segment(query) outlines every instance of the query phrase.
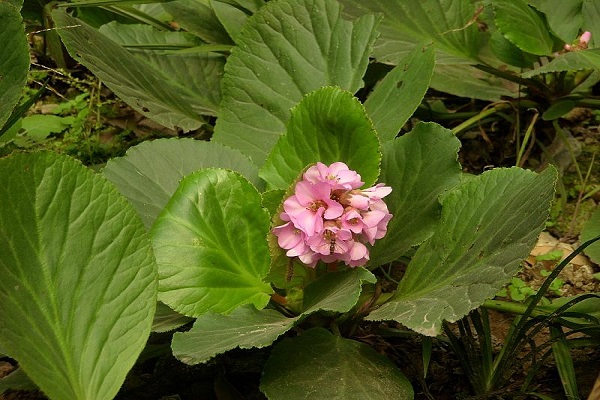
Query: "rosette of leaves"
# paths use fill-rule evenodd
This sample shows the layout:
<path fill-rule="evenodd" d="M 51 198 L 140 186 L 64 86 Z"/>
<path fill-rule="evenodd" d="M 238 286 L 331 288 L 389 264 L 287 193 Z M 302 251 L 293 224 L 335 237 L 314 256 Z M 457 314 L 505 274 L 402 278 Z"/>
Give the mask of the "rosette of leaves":
<path fill-rule="evenodd" d="M 377 377 L 385 376 L 396 398 L 412 398 L 412 389 L 396 368 L 383 357 L 355 357 L 364 347 L 349 337 L 331 335 L 322 329 L 310 330 L 310 315 L 318 313 L 338 324 L 365 316 L 355 314 L 370 298 L 376 278 L 368 269 L 343 270 L 311 279 L 296 262 L 292 281 L 287 279 L 289 261 L 276 246 L 267 246 L 272 214 L 302 171 L 311 163 L 343 161 L 369 184 L 379 181 L 394 187 L 388 203 L 393 216 L 387 235 L 373 247 L 369 270 L 398 259 L 416 246 L 421 246 L 407 270 L 407 280 L 366 318 L 398 320 L 420 333 L 437 335 L 443 320 L 455 321 L 496 293 L 510 278 L 542 228 L 553 192 L 554 170 L 538 174 L 515 168 L 494 170 L 473 179 L 463 179 L 457 157 L 459 142 L 449 131 L 435 124 L 420 124 L 399 139 L 394 137 L 422 98 L 430 76 L 414 70 L 432 71 L 433 49 L 417 49 L 375 89 L 363 106 L 350 92 L 334 86 L 310 89 L 295 86 L 310 76 L 304 60 L 286 57 L 297 45 L 272 32 L 271 23 L 284 7 L 305 7 L 292 14 L 295 19 L 323 17 L 300 1 L 270 3 L 249 19 L 243 30 L 252 34 L 246 42 L 242 33 L 225 72 L 222 109 L 214 142 L 195 145 L 185 157 L 180 151 L 192 140 L 157 141 L 108 164 L 105 174 L 124 183 L 119 185 L 150 225 L 159 267 L 159 298 L 172 308 L 196 320 L 190 331 L 174 334 L 172 350 L 179 359 L 190 364 L 202 363 L 229 349 L 274 346 L 272 358 L 266 366 L 262 388 L 269 398 L 295 398 L 304 392 L 276 389 L 290 386 L 299 372 L 324 365 L 343 380 L 312 383 L 314 390 L 326 393 L 326 385 L 348 397 L 351 392 L 368 399 L 391 395 L 381 387 L 368 387 L 371 397 L 363 391 L 365 376 L 358 382 L 341 362 L 324 362 L 346 357 L 364 373 L 374 364 Z M 162 200 L 152 205 L 141 184 L 136 190 L 126 188 L 134 176 L 152 186 Z M 293 354 L 313 354 L 314 364 L 302 357 L 282 374 L 278 365 L 284 358 L 295 359 Z M 251 170 L 236 174 L 226 162 L 233 155 Z M 289 74 L 290 84 L 273 85 L 269 78 L 277 73 Z M 163 165 L 152 168 L 150 160 L 160 152 Z M 289 329 L 299 329 L 297 340 L 284 337 Z M 264 103 L 275 91 L 282 104 Z M 394 109 L 392 99 L 406 102 L 405 110 Z M 289 307 L 270 300 L 279 296 L 287 297 Z M 209 153 L 216 157 L 204 164 L 189 159 L 204 160 Z M 334 20 L 342 16 L 323 5 Z M 307 47 L 320 39 L 303 40 Z M 168 142 L 174 150 L 160 151 Z M 255 119 L 244 118 L 251 109 Z"/>
<path fill-rule="evenodd" d="M 528 253 L 547 216 L 556 173 L 551 169 L 539 174 L 516 168 L 491 170 L 475 178 L 463 176 L 457 158 L 459 142 L 450 131 L 432 123 L 421 123 L 403 137 L 395 137 L 417 106 L 427 89 L 434 63 L 432 47 L 418 47 L 378 84 L 363 105 L 353 94 L 360 88 L 379 20 L 373 15 L 350 21 L 343 17 L 339 3 L 322 0 L 270 1 L 245 22 L 225 69 L 215 140 L 206 144 L 189 139 L 159 140 L 130 149 L 125 157 L 110 161 L 103 173 L 131 203 L 149 230 L 158 269 L 158 299 L 180 314 L 161 315 L 171 328 L 195 318 L 191 330 L 173 334 L 172 352 L 182 361 L 196 365 L 230 349 L 274 346 L 262 378 L 261 389 L 270 399 L 300 399 L 308 391 L 335 398 L 413 398 L 413 390 L 400 369 L 351 335 L 362 319 L 397 321 L 422 334 L 437 335 L 444 320 L 455 321 L 493 295 L 508 281 Z M 304 168 L 318 161 L 328 164 L 340 160 L 359 173 L 368 186 L 380 181 L 394 188 L 386 202 L 393 216 L 386 235 L 373 246 L 368 268 L 348 269 L 311 276 L 293 259 L 292 280 L 288 282 L 290 260 L 269 242 L 272 219 L 282 199 Z M 418 247 L 399 286 L 378 300 L 374 295 L 377 277 L 370 271 L 398 259 Z M 105 219 L 97 212 L 64 214 L 40 213 L 37 217 L 53 223 L 74 219 L 83 229 Z M 45 382 L 39 370 L 27 363 L 26 343 L 37 338 L 22 330 L 10 348 L 22 348 L 23 367 L 34 381 Z M 1 200 L 25 206 L 25 212 L 34 213 L 16 194 L 29 191 L 6 189 Z M 14 304 L 21 300 L 18 283 L 2 286 L 2 295 Z M 40 252 L 14 252 L 14 265 L 25 266 L 28 258 L 54 247 L 40 245 Z M 24 218 L 1 224 L 3 235 L 33 231 L 18 228 Z M 68 335 L 60 349 L 98 349 L 96 341 L 72 344 Z M 61 200 L 69 191 L 43 191 L 43 205 Z M 96 275 L 94 285 L 122 284 L 124 280 Z M 58 173 L 37 182 L 61 184 L 70 180 Z M 113 310 L 134 303 L 123 296 L 109 302 Z M 20 314 L 13 310 L 0 313 L 3 328 L 6 321 L 15 321 Z M 154 297 L 143 298 L 147 318 L 154 309 Z M 108 258 L 127 254 L 123 252 L 102 252 L 102 245 L 91 248 Z M 3 174 L 12 186 L 29 181 Z M 149 282 L 152 273 L 140 274 L 131 282 Z M 44 388 L 54 398 L 77 398 Z M 103 370 L 100 362 L 76 371 Z M 135 358 L 138 342 L 130 345 L 128 355 Z M 106 200 L 107 211 L 115 212 L 114 201 Z M 121 381 L 114 378 L 107 397 Z M 332 331 L 314 325 L 322 320 Z M 132 364 L 121 363 L 120 374 Z M 103 307 L 107 302 L 97 301 L 93 307 Z M 149 330 L 148 320 L 139 323 Z M 73 23 L 65 13 L 63 22 Z"/>

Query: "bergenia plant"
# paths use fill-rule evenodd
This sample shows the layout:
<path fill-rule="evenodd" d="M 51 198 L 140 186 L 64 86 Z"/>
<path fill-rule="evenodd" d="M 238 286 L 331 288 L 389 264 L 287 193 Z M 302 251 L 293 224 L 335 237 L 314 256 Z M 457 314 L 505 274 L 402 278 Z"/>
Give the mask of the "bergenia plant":
<path fill-rule="evenodd" d="M 214 135 L 209 143 L 188 139 L 166 139 L 143 143 L 109 162 L 99 175 L 65 156 L 48 153 L 16 154 L 0 161 L 0 352 L 18 360 L 23 371 L 52 399 L 109 399 L 115 396 L 151 331 L 169 331 L 194 321 L 192 326 L 173 333 L 172 352 L 182 362 L 196 365 L 235 348 L 272 347 L 259 387 L 269 399 L 300 399 L 317 392 L 320 398 L 412 399 L 413 387 L 396 365 L 355 336 L 358 327 L 374 321 L 393 321 L 429 337 L 441 333 L 443 321 L 457 321 L 492 297 L 515 273 L 545 224 L 557 174 L 552 166 L 540 173 L 517 168 L 498 168 L 473 176 L 462 173 L 457 153 L 461 144 L 452 132 L 434 123 L 417 123 L 410 132 L 396 137 L 419 104 L 428 86 L 435 63 L 433 46 L 419 46 L 403 57 L 362 103 L 354 94 L 361 88 L 382 17 L 370 13 L 352 21 L 342 16 L 342 5 L 330 0 L 284 0 L 268 2 L 247 19 L 225 64 Z M 129 71 L 132 84 L 119 87 L 166 124 L 193 129 L 206 122 L 198 113 L 215 114 L 215 98 L 198 100 L 186 88 L 161 91 L 151 64 L 135 59 L 143 75 Z M 85 63 L 104 63 L 107 81 L 116 82 L 113 73 L 121 61 L 136 57 L 62 10 L 54 13 L 73 56 Z M 381 267 L 401 260 L 408 264 L 402 281 L 383 293 Z M 191 59 L 222 67 L 222 55 L 193 55 Z M 172 62 L 169 67 L 185 69 L 193 64 Z"/>

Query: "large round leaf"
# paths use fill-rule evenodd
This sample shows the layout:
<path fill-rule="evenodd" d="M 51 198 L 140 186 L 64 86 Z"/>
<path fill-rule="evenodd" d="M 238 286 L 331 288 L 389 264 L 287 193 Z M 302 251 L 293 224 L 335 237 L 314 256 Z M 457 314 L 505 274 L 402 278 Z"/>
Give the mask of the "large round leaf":
<path fill-rule="evenodd" d="M 405 400 L 412 399 L 414 395 L 410 382 L 394 364 L 371 348 L 366 344 L 336 336 L 321 328 L 314 328 L 292 339 L 287 339 L 276 345 L 264 370 L 260 388 L 270 400 L 322 399 L 341 400 L 375 400 L 388 399 Z"/>
<path fill-rule="evenodd" d="M 369 14 L 351 22 L 342 18 L 340 5 L 337 1 L 323 0 L 283 0 L 269 2 L 248 20 L 237 39 L 237 44 L 227 62 L 222 84 L 223 94 L 221 108 L 215 129 L 214 139 L 235 148 L 250 156 L 257 165 L 261 166 L 280 135 L 284 132 L 290 109 L 298 103 L 305 94 L 327 85 L 336 85 L 353 93 L 362 86 L 362 78 L 367 67 L 372 44 L 377 36 L 375 29 L 380 18 Z"/>
<path fill-rule="evenodd" d="M 146 232 L 134 209 L 103 177 L 92 172 L 71 158 L 50 153 L 15 154 L 0 161 L 0 248 L 0 346 L 16 358 L 29 377 L 52 399 L 113 399 L 143 347 L 149 334 L 156 302 L 156 268 Z"/>
<path fill-rule="evenodd" d="M 351 169 L 357 171 L 366 185 L 372 185 L 379 174 L 379 165 L 381 157 L 379 140 L 362 104 L 350 93 L 335 87 L 325 87 L 307 95 L 298 106 L 293 109 L 287 128 L 286 134 L 280 137 L 260 172 L 260 176 L 273 188 L 287 189 L 308 164 L 318 162 L 329 164 L 339 161 L 345 162 Z"/>
<path fill-rule="evenodd" d="M 440 333 L 443 319 L 452 322 L 464 316 L 496 293 L 516 273 L 523 258 L 528 255 L 548 216 L 556 179 L 556 169 L 550 168 L 540 174 L 517 168 L 491 170 L 466 182 L 443 197 L 441 218 L 432 237 L 420 246 L 413 258 L 393 298 L 367 317 L 371 320 L 395 320 L 422 334 L 434 336 Z"/>
<path fill-rule="evenodd" d="M 243 177 L 237 173 L 220 169 L 203 169 L 186 177 L 156 221 L 151 230 L 153 245 L 159 267 L 159 299 L 175 310 L 185 315 L 196 317 L 208 311 L 226 313 L 243 304 L 250 303 L 259 308 L 263 308 L 269 300 L 272 288 L 262 280 L 269 270 L 269 252 L 266 238 L 270 227 L 269 212 L 261 207 L 261 194 Z"/>
<path fill-rule="evenodd" d="M 9 117 L 13 108 L 17 103 L 21 95 L 21 91 L 26 82 L 29 65 L 29 49 L 24 31 L 24 26 L 18 9 L 10 3 L 4 2 L 0 2 L 0 25 L 2 28 L 0 31 L 0 47 L 3 53 L 0 59 L 0 93 L 2 97 L 2 101 L 0 101 L 0 129 Z"/>
<path fill-rule="evenodd" d="M 201 141 L 188 138 L 180 139 L 173 138 L 148 141 L 129 149 L 124 157 L 115 158 L 110 160 L 103 172 L 107 179 L 114 183 L 122 194 L 130 200 L 142 218 L 148 230 L 162 209 L 175 191 L 183 177 L 202 168 L 210 167 L 225 168 L 239 172 L 255 185 L 260 185 L 261 181 L 258 177 L 258 168 L 251 163 L 249 159 L 238 151 L 217 143 Z"/>

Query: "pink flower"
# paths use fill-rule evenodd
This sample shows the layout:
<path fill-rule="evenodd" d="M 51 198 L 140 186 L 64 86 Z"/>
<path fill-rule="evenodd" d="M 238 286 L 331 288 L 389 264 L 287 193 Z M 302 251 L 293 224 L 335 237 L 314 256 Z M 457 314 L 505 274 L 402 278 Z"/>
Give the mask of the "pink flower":
<path fill-rule="evenodd" d="M 587 49 L 592 36 L 591 32 L 587 31 L 581 35 L 576 43 L 572 44 L 565 44 L 564 46 L 564 50 L 569 51 L 574 51 L 583 50 Z"/>
<path fill-rule="evenodd" d="M 332 190 L 339 189 L 347 189 L 347 190 L 359 188 L 365 183 L 361 181 L 360 175 L 354 171 L 350 170 L 346 164 L 341 162 L 335 162 L 328 167 L 324 164 L 318 162 L 317 164 L 307 169 L 303 176 L 305 180 L 312 183 L 325 182 L 332 186 Z"/>
<path fill-rule="evenodd" d="M 329 264 L 340 260 L 351 267 L 362 266 L 369 260 L 369 251 L 365 243 L 372 245 L 386 234 L 388 222 L 392 216 L 382 198 L 390 194 L 392 189 L 382 184 L 364 189 L 358 189 L 365 183 L 360 180 L 360 175 L 350 169 L 344 163 L 338 162 L 329 166 L 319 163 L 307 169 L 302 180 L 295 184 L 295 193 L 284 201 L 281 218 L 285 223 L 271 230 L 277 236 L 279 246 L 286 250 L 287 257 L 297 257 L 309 267 L 315 267 L 319 260 Z"/>
<path fill-rule="evenodd" d="M 587 46 L 589 43 L 591 39 L 592 34 L 588 31 L 587 31 L 583 33 L 579 39 L 579 43 L 587 48 Z"/>
<path fill-rule="evenodd" d="M 331 188 L 328 184 L 320 182 L 315 184 L 305 181 L 301 181 L 296 184 L 295 190 L 295 194 L 284 201 L 284 211 L 287 216 L 293 223 L 295 227 L 306 233 L 306 235 L 311 236 L 323 230 L 323 218 L 332 219 L 339 217 L 343 212 L 343 207 L 337 202 L 331 199 Z"/>

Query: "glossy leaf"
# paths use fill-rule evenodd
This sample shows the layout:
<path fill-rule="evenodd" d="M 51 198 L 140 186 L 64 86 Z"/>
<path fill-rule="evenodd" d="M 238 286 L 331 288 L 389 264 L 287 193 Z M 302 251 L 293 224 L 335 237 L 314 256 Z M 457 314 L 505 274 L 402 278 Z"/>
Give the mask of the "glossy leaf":
<path fill-rule="evenodd" d="M 258 177 L 258 168 L 251 163 L 249 159 L 238 151 L 216 143 L 200 141 L 187 138 L 181 139 L 161 139 L 144 142 L 129 149 L 124 157 L 112 158 L 102 172 L 134 206 L 149 230 L 156 218 L 176 190 L 182 178 L 191 173 L 203 168 L 212 167 L 224 168 L 234 170 L 240 173 L 256 186 L 260 187 L 262 183 Z"/>
<path fill-rule="evenodd" d="M 366 344 L 334 335 L 322 328 L 313 328 L 294 338 L 284 340 L 275 346 L 263 372 L 260 389 L 271 400 L 293 400 L 306 399 L 308 394 L 311 398 L 338 400 L 372 400 L 389 399 L 406 400 L 413 399 L 414 393 L 409 381 L 393 363 Z"/>
<path fill-rule="evenodd" d="M 237 173 L 220 169 L 203 169 L 184 178 L 175 193 L 154 224 L 151 231 L 154 250 L 159 267 L 159 300 L 184 315 L 197 317 L 209 311 L 227 313 L 244 304 L 252 304 L 258 308 L 263 308 L 269 300 L 272 288 L 262 280 L 269 270 L 269 252 L 266 238 L 269 231 L 270 219 L 269 213 L 261 207 L 261 196 L 247 180 Z"/>
<path fill-rule="evenodd" d="M 386 75 L 377 85 L 367 99 L 364 105 L 382 142 L 394 139 L 402 127 L 412 115 L 422 100 L 429 86 L 435 63 L 433 47 L 418 47 L 402 59 L 395 68 Z"/>
<path fill-rule="evenodd" d="M 598 47 L 600 32 L 600 4 L 595 0 L 572 0 L 568 1 L 558 0 L 530 0 L 529 3 L 544 14 L 553 33 L 566 43 L 570 44 L 575 42 L 580 32 L 589 31 L 593 34 L 590 41 L 591 47 Z"/>
<path fill-rule="evenodd" d="M 524 1 L 504 0 L 492 0 L 495 17 L 495 23 L 499 31 L 512 43 L 522 50 L 535 55 L 550 55 L 553 51 L 553 41 L 543 19 L 530 7 Z"/>
<path fill-rule="evenodd" d="M 480 48 L 477 26 L 473 19 L 477 16 L 477 5 L 468 0 L 375 0 L 371 1 L 353 0 L 341 0 L 345 7 L 344 11 L 354 17 L 368 13 L 382 13 L 384 18 L 381 24 L 381 33 L 375 45 L 374 56 L 380 62 L 395 64 L 418 44 L 432 41 L 439 52 L 436 56 L 438 61 L 449 62 L 448 58 L 471 59 L 476 59 Z"/>
<path fill-rule="evenodd" d="M 246 22 L 249 16 L 245 10 L 226 1 L 211 0 L 211 5 L 215 14 L 231 38 L 235 41 L 239 35 L 243 26 Z"/>
<path fill-rule="evenodd" d="M 0 130 L 10 116 L 14 107 L 16 106 L 21 96 L 22 90 L 26 82 L 29 68 L 29 48 L 22 19 L 18 9 L 13 5 L 7 2 L 0 2 L 0 25 L 2 28 L 0 31 L 0 46 L 3 54 L 0 60 L 0 91 L 2 98 L 0 102 Z"/>
<path fill-rule="evenodd" d="M 180 97 L 192 108 L 198 112 L 213 115 L 217 113 L 221 99 L 220 84 L 226 59 L 219 53 L 183 51 L 181 50 L 203 43 L 186 32 L 165 32 L 147 25 L 122 24 L 112 22 L 102 26 L 98 31 L 120 45 L 126 48 L 139 59 L 144 61 L 159 71 L 160 75 L 167 77 L 166 81 L 171 86 L 179 89 Z M 168 52 L 160 50 L 161 46 L 168 50 L 170 45 L 175 49 Z M 153 46 L 158 50 L 152 50 Z"/>
<path fill-rule="evenodd" d="M 14 154 L 0 161 L 0 202 L 5 206 L 0 209 L 0 333 L 0 346 L 10 352 L 27 374 L 51 399 L 113 399 L 144 346 L 149 335 L 156 302 L 156 267 L 146 232 L 134 209 L 101 175 L 97 175 L 73 159 L 51 153 Z"/>
<path fill-rule="evenodd" d="M 214 140 L 235 148 L 250 156 L 257 165 L 262 166 L 280 135 L 284 133 L 291 109 L 301 100 L 304 95 L 324 86 L 335 85 L 354 93 L 362 86 L 362 78 L 367 66 L 379 19 L 370 14 L 353 22 L 342 18 L 340 5 L 337 1 L 321 0 L 283 0 L 269 3 L 248 19 L 239 36 L 238 46 L 233 49 L 227 63 L 222 84 L 223 101 L 215 129 Z"/>
<path fill-rule="evenodd" d="M 107 86 L 124 101 L 137 111 L 165 126 L 173 129 L 180 128 L 186 131 L 196 129 L 204 123 L 203 114 L 213 115 L 216 110 L 206 104 L 198 93 L 194 94 L 190 92 L 185 83 L 172 79 L 168 71 L 164 72 L 136 56 L 83 22 L 69 15 L 63 9 L 57 9 L 52 15 L 62 39 L 67 49 L 74 58 L 93 72 Z M 194 98 L 193 102 L 187 101 L 185 96 Z"/>
<path fill-rule="evenodd" d="M 327 164 L 339 161 L 345 162 L 351 169 L 357 171 L 368 187 L 374 183 L 379 173 L 380 151 L 378 138 L 366 113 L 364 108 L 352 94 L 335 87 L 325 87 L 307 95 L 299 105 L 293 109 L 287 128 L 286 134 L 280 137 L 260 172 L 261 176 L 271 188 L 287 189 L 307 165 L 318 161 Z"/>
<path fill-rule="evenodd" d="M 218 44 L 233 44 L 233 43 L 228 33 L 219 20 L 211 4 L 208 0 L 179 0 L 168 2 L 162 5 L 166 11 L 172 15 L 174 21 L 180 26 L 189 32 L 197 36 L 207 43 Z"/>
<path fill-rule="evenodd" d="M 422 334 L 434 336 L 440 332 L 442 321 L 456 321 L 497 293 L 500 289 L 516 272 L 522 259 L 528 255 L 548 216 L 556 179 L 556 169 L 550 168 L 538 175 L 530 171 L 515 168 L 491 170 L 466 182 L 443 197 L 441 219 L 433 236 L 417 250 L 393 298 L 367 317 L 371 320 L 394 320 Z"/>
<path fill-rule="evenodd" d="M 343 271 L 327 273 L 318 279 L 312 282 L 305 288 L 304 292 L 303 315 L 307 315 L 314 312 L 321 310 L 342 313 L 350 311 L 356 304 L 361 293 L 363 283 L 368 282 L 374 284 L 377 280 L 375 276 L 364 268 L 354 268 Z"/>
<path fill-rule="evenodd" d="M 575 40 L 583 23 L 583 16 L 582 9 L 584 0 L 572 0 L 568 1 L 560 0 L 536 0 L 528 2 L 538 10 L 545 14 L 550 30 L 566 43 L 570 43 Z"/>
<path fill-rule="evenodd" d="M 395 260 L 412 247 L 425 241 L 433 232 L 439 220 L 440 206 L 438 198 L 443 192 L 457 185 L 461 174 L 461 167 L 456 157 L 461 143 L 450 131 L 434 123 L 420 123 L 411 132 L 384 144 L 383 151 L 382 172 L 379 181 L 391 186 L 394 191 L 384 199 L 393 216 L 388 225 L 388 231 L 385 237 L 377 241 L 370 254 L 371 258 L 369 265 L 376 266 Z"/>
<path fill-rule="evenodd" d="M 292 328 L 298 318 L 289 318 L 274 310 L 270 309 L 258 310 L 249 304 L 238 308 L 228 315 L 208 313 L 199 317 L 190 331 L 174 333 L 172 344 L 173 354 L 181 361 L 189 365 L 193 365 L 205 362 L 216 355 L 238 347 L 243 349 L 260 348 L 270 345 L 281 335 Z"/>
<path fill-rule="evenodd" d="M 501 61 L 513 66 L 531 69 L 536 61 L 538 57 L 529 53 L 525 52 L 516 46 L 502 35 L 499 30 L 497 30 L 492 33 L 490 40 L 490 48 L 494 55 Z"/>

